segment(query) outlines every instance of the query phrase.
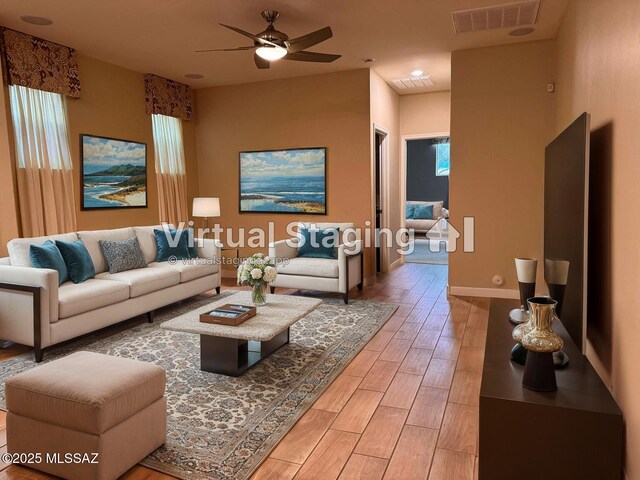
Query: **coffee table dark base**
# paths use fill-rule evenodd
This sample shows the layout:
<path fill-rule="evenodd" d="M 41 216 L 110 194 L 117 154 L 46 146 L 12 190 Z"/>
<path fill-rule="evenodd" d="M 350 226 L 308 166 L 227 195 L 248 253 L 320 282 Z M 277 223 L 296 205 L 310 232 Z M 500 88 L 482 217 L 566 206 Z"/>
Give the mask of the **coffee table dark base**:
<path fill-rule="evenodd" d="M 289 328 L 267 341 L 252 341 L 207 335 L 200 335 L 201 370 L 209 372 L 233 376 L 238 376 L 281 347 L 289 343 Z"/>

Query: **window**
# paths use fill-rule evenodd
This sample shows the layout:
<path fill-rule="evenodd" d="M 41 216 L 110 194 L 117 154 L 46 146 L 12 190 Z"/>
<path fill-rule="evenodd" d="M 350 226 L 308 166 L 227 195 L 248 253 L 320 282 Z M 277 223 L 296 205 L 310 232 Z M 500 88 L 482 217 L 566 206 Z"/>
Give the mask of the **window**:
<path fill-rule="evenodd" d="M 154 144 L 156 161 L 156 172 L 161 174 L 176 175 L 185 175 L 185 163 L 181 120 L 177 118 L 158 114 L 154 114 L 152 117 Z"/>
<path fill-rule="evenodd" d="M 450 143 L 437 143 L 436 146 L 436 176 L 449 176 L 450 166 Z"/>
<path fill-rule="evenodd" d="M 155 152 L 155 165 L 158 190 L 159 211 L 160 221 L 176 225 L 188 221 L 186 172 L 181 119 L 157 114 L 152 114 L 152 121 Z"/>
<path fill-rule="evenodd" d="M 72 170 L 72 164 L 69 146 L 66 117 L 62 95 L 10 84 L 10 102 L 16 142 L 16 153 L 18 168 L 26 168 L 60 170 Z"/>

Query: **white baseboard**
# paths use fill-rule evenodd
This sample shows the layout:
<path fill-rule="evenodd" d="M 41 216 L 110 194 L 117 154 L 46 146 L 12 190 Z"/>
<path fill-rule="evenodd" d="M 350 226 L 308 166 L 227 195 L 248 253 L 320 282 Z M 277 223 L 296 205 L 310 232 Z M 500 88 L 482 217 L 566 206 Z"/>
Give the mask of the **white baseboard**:
<path fill-rule="evenodd" d="M 392 272 L 403 265 L 403 257 L 400 257 L 390 265 L 387 273 L 391 273 Z"/>
<path fill-rule="evenodd" d="M 448 294 L 456 296 L 481 297 L 501 298 L 512 299 L 519 299 L 519 291 L 514 289 L 485 288 L 452 286 L 448 286 Z"/>

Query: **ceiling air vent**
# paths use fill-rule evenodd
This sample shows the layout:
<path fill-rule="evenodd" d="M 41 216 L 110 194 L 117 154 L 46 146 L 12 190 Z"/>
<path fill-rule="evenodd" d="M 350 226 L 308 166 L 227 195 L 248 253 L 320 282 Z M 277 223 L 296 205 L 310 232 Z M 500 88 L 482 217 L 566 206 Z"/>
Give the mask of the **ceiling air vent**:
<path fill-rule="evenodd" d="M 410 77 L 392 80 L 393 84 L 400 89 L 407 89 L 433 86 L 434 84 L 430 76 L 423 75 L 418 77 Z"/>
<path fill-rule="evenodd" d="M 456 34 L 487 30 L 518 27 L 528 25 L 534 25 L 537 21 L 541 0 L 532 0 L 514 3 L 461 11 L 452 12 L 452 17 Z"/>

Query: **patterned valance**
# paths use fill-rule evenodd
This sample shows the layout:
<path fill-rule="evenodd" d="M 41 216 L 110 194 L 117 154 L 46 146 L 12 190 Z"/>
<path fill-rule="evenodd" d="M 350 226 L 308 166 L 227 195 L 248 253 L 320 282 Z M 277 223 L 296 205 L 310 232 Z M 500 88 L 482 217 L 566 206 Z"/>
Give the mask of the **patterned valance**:
<path fill-rule="evenodd" d="M 184 84 L 151 74 L 145 74 L 145 92 L 146 114 L 158 114 L 180 118 L 184 120 L 191 120 L 193 113 L 193 107 L 192 98 L 189 86 Z"/>
<path fill-rule="evenodd" d="M 78 68 L 75 50 L 71 48 L 0 26 L 0 35 L 2 39 L 0 46 L 7 83 L 64 95 L 76 98 L 81 98 L 81 92 Z"/>

